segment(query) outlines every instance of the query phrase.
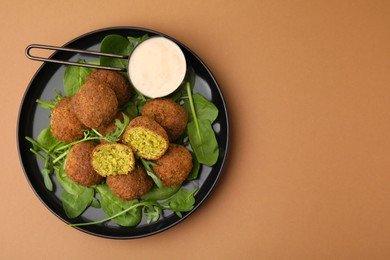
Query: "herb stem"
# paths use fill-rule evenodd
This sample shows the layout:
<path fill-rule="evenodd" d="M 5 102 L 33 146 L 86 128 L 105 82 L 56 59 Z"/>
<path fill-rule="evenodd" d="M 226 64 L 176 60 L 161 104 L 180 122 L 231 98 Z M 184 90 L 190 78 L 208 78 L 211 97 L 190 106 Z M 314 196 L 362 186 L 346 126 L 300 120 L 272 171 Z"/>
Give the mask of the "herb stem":
<path fill-rule="evenodd" d="M 45 101 L 38 99 L 37 98 L 36 102 L 44 107 L 52 109 L 56 106 L 55 105 Z"/>
<path fill-rule="evenodd" d="M 186 88 L 189 101 L 191 110 L 191 115 L 192 113 L 194 124 L 195 122 L 195 127 L 196 127 L 199 139 L 202 140 L 202 138 L 200 134 L 199 135 L 200 131 L 198 119 L 197 117 L 194 103 L 192 93 L 189 82 L 186 82 Z"/>
<path fill-rule="evenodd" d="M 38 157 L 46 163 L 48 162 L 47 159 L 40 154 L 35 150 L 31 148 L 29 150 Z"/>
<path fill-rule="evenodd" d="M 58 161 L 65 157 L 68 153 L 69 152 L 65 152 L 63 153 L 59 156 L 53 160 L 53 164 L 57 163 Z"/>
<path fill-rule="evenodd" d="M 48 150 L 36 141 L 34 139 L 27 136 L 25 137 L 26 139 L 27 140 L 35 146 L 39 148 L 41 150 L 47 154 L 49 153 Z"/>

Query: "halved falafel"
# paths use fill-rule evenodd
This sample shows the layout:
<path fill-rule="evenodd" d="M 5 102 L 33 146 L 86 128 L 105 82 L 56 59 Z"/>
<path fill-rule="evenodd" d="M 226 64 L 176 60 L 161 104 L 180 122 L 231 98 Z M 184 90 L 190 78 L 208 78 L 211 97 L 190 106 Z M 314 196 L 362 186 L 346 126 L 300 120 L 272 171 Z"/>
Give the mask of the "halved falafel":
<path fill-rule="evenodd" d="M 117 143 L 107 143 L 96 146 L 92 153 L 92 165 L 95 171 L 102 176 L 122 175 L 127 174 L 133 170 L 135 166 L 135 160 L 134 155 L 130 147 L 126 145 Z"/>
<path fill-rule="evenodd" d="M 97 81 L 107 84 L 115 93 L 118 101 L 118 105 L 120 106 L 127 102 L 129 99 L 131 95 L 131 89 L 130 89 L 128 80 L 118 72 L 106 70 L 97 70 L 93 72 L 86 78 L 85 82 L 92 81 L 96 80 Z"/>
<path fill-rule="evenodd" d="M 58 139 L 63 142 L 72 142 L 81 138 L 82 138 L 83 134 L 82 132 L 85 127 L 78 119 L 71 109 L 71 98 L 66 97 L 58 101 L 51 113 L 51 131 L 54 137 Z"/>
<path fill-rule="evenodd" d="M 146 174 L 145 169 L 141 166 L 137 165 L 133 171 L 125 175 L 109 176 L 106 178 L 106 182 L 112 193 L 119 198 L 123 200 L 132 200 L 140 197 L 147 193 L 151 188 L 153 186 L 153 182 L 151 178 Z"/>
<path fill-rule="evenodd" d="M 164 186 L 168 186 L 173 187 L 182 184 L 186 179 L 191 171 L 193 166 L 192 161 L 192 157 L 190 153 L 184 146 L 175 144 L 171 144 L 166 152 L 162 157 L 155 161 L 158 166 L 152 166 L 152 169 L 156 175 L 160 178 Z"/>
<path fill-rule="evenodd" d="M 155 121 L 148 117 L 140 116 L 133 119 L 130 123 L 125 132 L 123 136 L 123 142 L 131 147 L 135 154 L 140 157 L 151 160 L 155 160 L 161 157 L 165 152 L 168 148 L 169 144 L 168 136 L 165 130 Z"/>
<path fill-rule="evenodd" d="M 73 181 L 78 184 L 85 186 L 89 186 L 97 184 L 103 179 L 93 168 L 91 163 L 92 153 L 93 150 L 96 146 L 96 144 L 92 142 L 82 142 L 73 146 L 70 151 L 67 157 L 65 167 L 65 172 L 68 177 Z"/>
<path fill-rule="evenodd" d="M 98 81 L 90 80 L 83 85 L 80 89 L 73 97 L 71 101 L 72 108 L 75 114 L 80 121 L 86 126 L 90 128 L 96 128 L 102 125 L 110 123 L 114 118 L 117 112 L 118 105 L 118 101 L 114 92 L 107 84 Z"/>
<path fill-rule="evenodd" d="M 158 99 L 151 99 L 145 103 L 142 109 L 142 115 L 149 117 L 153 119 L 163 127 L 166 131 L 169 137 L 169 141 L 174 141 L 178 139 L 184 132 L 187 124 L 188 119 L 188 115 L 186 110 L 181 106 L 177 103 L 170 99 L 166 98 L 162 98 Z"/>

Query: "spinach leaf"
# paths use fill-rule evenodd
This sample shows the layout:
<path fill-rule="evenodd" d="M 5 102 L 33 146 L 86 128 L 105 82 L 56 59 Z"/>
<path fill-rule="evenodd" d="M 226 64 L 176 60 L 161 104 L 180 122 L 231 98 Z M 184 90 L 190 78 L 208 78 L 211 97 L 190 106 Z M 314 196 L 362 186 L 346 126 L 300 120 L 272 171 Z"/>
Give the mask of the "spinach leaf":
<path fill-rule="evenodd" d="M 91 206 L 95 208 L 101 208 L 101 206 L 99 200 L 98 200 L 94 197 L 91 203 Z"/>
<path fill-rule="evenodd" d="M 122 36 L 120 35 L 112 34 L 105 37 L 104 38 L 101 43 L 100 47 L 100 51 L 106 53 L 125 55 L 129 55 L 133 49 L 133 45 L 129 42 L 129 40 Z M 126 68 L 127 64 L 127 59 L 122 59 L 106 57 L 101 56 L 100 59 L 100 65 L 114 67 L 122 68 Z"/>
<path fill-rule="evenodd" d="M 149 38 L 149 36 L 150 35 L 146 34 L 140 37 L 134 37 L 128 36 L 127 38 L 134 47 L 140 43 L 141 42 Z"/>
<path fill-rule="evenodd" d="M 218 115 L 218 109 L 214 104 L 203 97 L 202 95 L 198 94 L 193 94 L 193 99 L 195 110 L 198 120 L 208 120 L 212 123 L 214 122 Z M 189 118 L 188 121 L 193 121 L 193 117 L 191 111 L 190 103 L 187 99 L 182 106 L 187 110 Z"/>
<path fill-rule="evenodd" d="M 106 184 L 102 184 L 95 186 L 100 196 L 101 207 L 107 216 L 113 216 L 129 208 L 138 204 L 138 200 L 124 201 L 118 198 L 112 194 L 110 190 Z M 141 220 L 142 214 L 141 207 L 135 207 L 112 219 L 115 222 L 120 225 L 129 227 L 137 225 Z"/>
<path fill-rule="evenodd" d="M 198 174 L 200 169 L 200 164 L 195 155 L 193 152 L 191 152 L 192 158 L 193 167 L 192 167 L 191 171 L 188 176 L 187 179 L 188 180 L 193 180 L 198 178 Z"/>
<path fill-rule="evenodd" d="M 190 107 L 190 111 L 192 115 L 192 120 L 187 125 L 187 132 L 191 146 L 194 152 L 199 163 L 202 163 L 208 166 L 212 166 L 217 162 L 219 155 L 219 149 L 217 141 L 211 123 L 208 119 L 199 119 L 195 107 L 192 93 L 189 82 L 186 86 Z"/>
<path fill-rule="evenodd" d="M 62 166 L 59 171 L 57 175 L 56 174 L 57 179 L 64 190 L 61 197 L 62 202 L 66 215 L 70 218 L 74 218 L 80 215 L 87 207 L 91 205 L 94 197 L 94 192 L 93 188 L 87 187 L 82 186 L 75 183 L 67 177 L 64 171 Z"/>
<path fill-rule="evenodd" d="M 155 200 L 153 201 L 166 199 L 168 198 L 174 194 L 179 190 L 181 186 L 179 184 L 178 186 L 172 187 L 168 187 L 164 186 L 160 188 L 159 188 L 156 186 L 155 186 L 148 192 L 143 196 L 141 198 L 144 200 Z"/>
<path fill-rule="evenodd" d="M 50 126 L 41 131 L 38 136 L 37 139 L 37 141 L 40 145 L 48 150 L 49 150 L 54 146 L 60 143 L 62 141 L 60 141 L 52 135 L 51 128 Z"/>
<path fill-rule="evenodd" d="M 61 198 L 63 206 L 64 209 L 66 214 L 69 218 L 73 218 L 77 217 L 91 204 L 92 200 L 94 194 L 93 189 L 86 189 L 82 191 L 84 192 L 70 193 L 66 191 L 63 192 Z"/>
<path fill-rule="evenodd" d="M 123 111 L 127 114 L 128 114 L 133 118 L 137 117 L 139 115 L 138 111 L 137 106 L 134 101 L 128 101 L 123 107 Z"/>
<path fill-rule="evenodd" d="M 65 71 L 64 73 L 64 77 L 63 81 L 65 94 L 69 97 L 75 95 L 80 88 L 84 83 L 87 76 L 94 70 L 89 68 L 77 66 L 68 66 Z M 80 59 L 79 58 L 78 63 L 86 63 L 85 60 Z"/>
<path fill-rule="evenodd" d="M 175 90 L 172 94 L 168 95 L 168 98 L 172 99 L 173 101 L 177 102 L 184 97 L 186 97 L 187 93 L 186 86 L 188 81 L 191 89 L 192 90 L 195 85 L 195 80 L 196 76 L 195 75 L 195 71 L 192 66 L 188 65 L 187 71 L 184 79 L 180 86 L 179 86 L 177 90 Z"/>
<path fill-rule="evenodd" d="M 187 130 L 191 146 L 194 152 L 199 163 L 202 163 L 208 166 L 212 166 L 217 162 L 219 154 L 218 144 L 212 127 L 209 120 L 198 120 L 196 125 L 195 121 L 189 122 L 187 126 Z"/>
<path fill-rule="evenodd" d="M 194 195 L 198 188 L 195 189 L 191 192 L 184 188 L 178 191 L 174 196 L 165 202 L 164 201 L 163 206 L 173 211 L 180 217 L 182 217 L 181 212 L 185 212 L 189 211 L 193 208 L 195 203 L 195 199 Z"/>

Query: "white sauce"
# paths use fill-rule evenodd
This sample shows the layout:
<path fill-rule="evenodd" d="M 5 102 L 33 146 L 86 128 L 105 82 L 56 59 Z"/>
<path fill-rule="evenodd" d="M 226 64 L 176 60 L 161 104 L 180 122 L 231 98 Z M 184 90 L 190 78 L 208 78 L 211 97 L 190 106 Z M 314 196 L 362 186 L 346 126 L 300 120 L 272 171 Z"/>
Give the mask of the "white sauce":
<path fill-rule="evenodd" d="M 129 78 L 134 87 L 144 95 L 151 98 L 163 97 L 170 94 L 177 89 L 184 79 L 186 71 L 186 61 L 183 52 L 177 44 L 163 37 L 152 37 L 139 44 L 134 50 L 130 57 L 128 69 Z"/>

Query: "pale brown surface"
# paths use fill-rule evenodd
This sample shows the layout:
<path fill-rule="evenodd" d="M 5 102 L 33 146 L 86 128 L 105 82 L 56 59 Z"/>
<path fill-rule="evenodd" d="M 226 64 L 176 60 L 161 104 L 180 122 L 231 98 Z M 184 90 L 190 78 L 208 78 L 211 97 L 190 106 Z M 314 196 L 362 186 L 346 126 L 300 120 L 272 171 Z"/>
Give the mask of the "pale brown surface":
<path fill-rule="evenodd" d="M 155 259 L 290 259 L 390 259 L 390 28 L 390 1 L 169 1 L 164 5 L 157 1 L 34 1 L 15 0 L 2 3 L 0 11 L 1 85 L 3 105 L 0 119 L 2 140 L 1 153 L 1 196 L 0 259 Z M 176 38 L 194 50 L 210 67 L 220 84 L 229 108 L 231 128 L 231 141 L 229 160 L 218 185 L 204 205 L 184 222 L 161 234 L 137 240 L 117 241 L 93 237 L 66 226 L 46 209 L 30 188 L 19 163 L 16 145 L 16 124 L 19 105 L 28 83 L 41 64 L 27 59 L 24 55 L 25 46 L 32 43 L 61 45 L 82 34 L 96 29 L 118 25 L 139 26 L 157 30 Z"/>

